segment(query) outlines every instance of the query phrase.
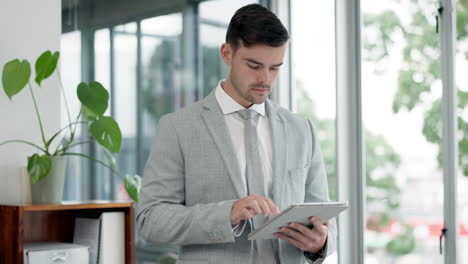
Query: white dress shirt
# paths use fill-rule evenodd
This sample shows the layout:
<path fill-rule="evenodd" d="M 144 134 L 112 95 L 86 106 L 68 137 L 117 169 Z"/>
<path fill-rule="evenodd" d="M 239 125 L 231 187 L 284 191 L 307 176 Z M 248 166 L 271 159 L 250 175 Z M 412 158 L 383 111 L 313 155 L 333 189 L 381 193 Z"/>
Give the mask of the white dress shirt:
<path fill-rule="evenodd" d="M 225 122 L 227 126 L 234 148 L 234 149 L 242 175 L 238 175 L 242 178 L 244 188 L 247 194 L 246 175 L 246 157 L 244 141 L 244 121 L 236 112 L 245 108 L 234 100 L 233 98 L 226 93 L 222 87 L 224 81 L 220 81 L 215 91 L 215 95 L 218 102 L 224 115 Z M 268 119 L 266 115 L 265 107 L 265 103 L 260 104 L 253 104 L 250 108 L 261 114 L 256 127 L 259 143 L 259 153 L 262 160 L 261 169 L 264 177 L 265 191 L 266 196 L 271 199 L 272 191 L 272 149 L 271 138 Z"/>
<path fill-rule="evenodd" d="M 227 126 L 237 159 L 241 174 L 239 177 L 241 177 L 245 191 L 247 194 L 246 173 L 246 157 L 244 141 L 244 120 L 235 112 L 245 108 L 234 100 L 231 96 L 226 93 L 223 88 L 224 80 L 221 80 L 215 90 L 215 96 L 219 104 L 224 115 L 225 122 Z M 262 159 L 261 168 L 264 178 L 264 190 L 267 198 L 272 199 L 272 144 L 269 123 L 265 108 L 265 103 L 260 104 L 254 104 L 249 108 L 257 111 L 260 115 L 256 128 L 258 137 L 260 159 Z M 255 259 L 256 263 L 259 263 L 263 260 L 269 264 L 276 263 L 276 256 L 277 245 L 274 243 L 273 248 L 269 247 L 266 252 L 259 252 L 260 256 L 267 254 L 267 260 L 263 259 Z M 232 229 L 236 237 L 241 236 L 247 221 L 243 221 Z M 266 243 L 263 241 L 257 241 L 257 243 Z"/>

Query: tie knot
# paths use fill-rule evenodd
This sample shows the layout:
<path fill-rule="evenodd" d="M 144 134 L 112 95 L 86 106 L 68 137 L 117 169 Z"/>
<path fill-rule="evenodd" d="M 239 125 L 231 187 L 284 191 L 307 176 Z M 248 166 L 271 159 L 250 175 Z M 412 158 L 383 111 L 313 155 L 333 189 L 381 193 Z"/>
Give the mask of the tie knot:
<path fill-rule="evenodd" d="M 243 109 L 236 112 L 245 120 L 254 119 L 254 120 L 258 118 L 260 114 L 256 111 L 252 109 Z"/>

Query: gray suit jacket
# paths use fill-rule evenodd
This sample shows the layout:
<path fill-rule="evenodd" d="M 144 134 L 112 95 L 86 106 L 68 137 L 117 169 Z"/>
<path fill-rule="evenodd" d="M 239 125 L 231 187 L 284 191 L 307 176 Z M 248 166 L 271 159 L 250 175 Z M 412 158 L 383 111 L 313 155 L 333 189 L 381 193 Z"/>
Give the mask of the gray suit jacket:
<path fill-rule="evenodd" d="M 178 263 L 206 263 L 243 264 L 251 262 L 251 254 L 252 242 L 246 239 L 251 227 L 246 227 L 241 237 L 234 237 L 230 221 L 230 213 L 232 205 L 236 200 L 246 196 L 232 144 L 222 112 L 213 91 L 209 96 L 188 107 L 162 117 L 159 122 L 155 142 L 145 168 L 137 218 L 137 224 L 144 239 L 150 243 L 181 246 Z M 267 99 L 266 110 L 270 122 L 273 152 L 273 202 L 282 210 L 292 203 L 320 201 L 328 201 L 328 185 L 323 160 L 318 141 L 311 124 L 307 119 L 291 113 Z M 279 241 L 279 256 L 282 263 L 293 264 L 306 262 L 302 251 L 284 241 Z M 327 246 L 327 256 L 334 250 L 336 243 L 336 225 L 334 220 L 330 222 Z"/>

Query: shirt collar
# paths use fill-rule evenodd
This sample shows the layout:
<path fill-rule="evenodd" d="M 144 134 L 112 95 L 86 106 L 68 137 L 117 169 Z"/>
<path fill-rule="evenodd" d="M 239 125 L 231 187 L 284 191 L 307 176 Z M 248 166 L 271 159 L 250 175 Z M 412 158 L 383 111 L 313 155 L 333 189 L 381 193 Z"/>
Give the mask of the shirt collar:
<path fill-rule="evenodd" d="M 235 112 L 241 110 L 245 109 L 245 108 L 234 100 L 231 96 L 226 93 L 222 87 L 222 85 L 225 81 L 226 80 L 221 80 L 218 84 L 215 91 L 215 96 L 219 104 L 224 115 L 227 115 Z M 265 116 L 265 102 L 264 102 L 260 104 L 254 104 L 248 109 L 252 109 L 254 110 L 263 116 Z"/>

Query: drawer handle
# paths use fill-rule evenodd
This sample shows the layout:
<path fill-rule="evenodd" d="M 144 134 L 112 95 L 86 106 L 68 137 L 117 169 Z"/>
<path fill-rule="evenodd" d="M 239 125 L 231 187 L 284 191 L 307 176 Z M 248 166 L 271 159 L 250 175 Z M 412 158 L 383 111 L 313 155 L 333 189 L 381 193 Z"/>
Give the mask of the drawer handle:
<path fill-rule="evenodd" d="M 68 256 L 68 252 L 54 252 L 52 255 L 52 261 L 55 262 L 59 262 L 66 261 Z"/>

